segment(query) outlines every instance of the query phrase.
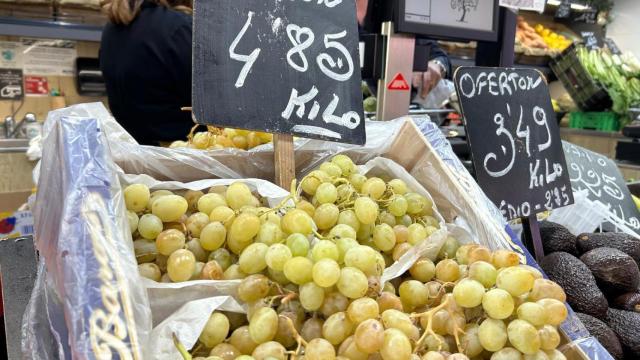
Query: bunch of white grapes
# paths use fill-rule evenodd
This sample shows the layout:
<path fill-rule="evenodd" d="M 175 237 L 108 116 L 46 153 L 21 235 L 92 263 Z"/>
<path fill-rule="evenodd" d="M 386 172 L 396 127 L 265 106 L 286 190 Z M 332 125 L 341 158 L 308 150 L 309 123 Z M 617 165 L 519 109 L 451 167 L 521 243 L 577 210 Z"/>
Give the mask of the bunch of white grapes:
<path fill-rule="evenodd" d="M 187 141 L 178 140 L 171 143 L 170 148 L 183 148 L 185 147 L 204 150 L 215 150 L 227 148 L 235 148 L 248 150 L 263 144 L 270 143 L 273 138 L 273 134 L 261 132 L 237 129 L 226 128 L 221 130 L 217 128 L 211 128 L 207 131 L 199 132 L 189 136 Z"/>
<path fill-rule="evenodd" d="M 236 298 L 247 305 L 247 314 L 220 312 L 202 315 L 210 317 L 197 343 L 189 353 L 177 340 L 177 345 L 185 359 L 229 360 L 304 359 L 462 360 L 467 359 L 516 360 L 559 360 L 565 357 L 556 350 L 560 340 L 557 327 L 567 315 L 563 290 L 556 284 L 544 279 L 536 269 L 520 264 L 517 253 L 504 250 L 492 251 L 477 245 L 459 245 L 455 238 L 448 237 L 437 259 L 421 258 L 402 276 L 384 284 L 379 283 L 382 272 L 412 247 L 423 241 L 439 228 L 431 201 L 411 189 L 400 179 L 385 180 L 361 175 L 349 157 L 338 155 L 301 180 L 298 191 L 274 208 L 264 207 L 258 195 L 242 182 L 211 188 L 208 193 L 189 191 L 179 195 L 163 190 L 151 192 L 142 184 L 129 185 L 124 191 L 140 274 L 155 281 L 222 280 L 240 279 Z"/>

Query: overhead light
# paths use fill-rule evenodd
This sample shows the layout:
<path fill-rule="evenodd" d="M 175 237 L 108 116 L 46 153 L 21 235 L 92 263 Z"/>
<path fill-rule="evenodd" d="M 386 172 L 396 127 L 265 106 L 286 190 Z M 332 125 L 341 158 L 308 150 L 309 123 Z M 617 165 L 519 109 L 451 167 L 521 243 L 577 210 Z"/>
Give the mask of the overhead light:
<path fill-rule="evenodd" d="M 571 9 L 575 10 L 582 11 L 590 9 L 589 6 L 572 3 L 571 5 Z M 547 3 L 547 4 L 551 5 L 558 6 L 561 4 L 561 1 L 557 0 L 548 0 Z"/>

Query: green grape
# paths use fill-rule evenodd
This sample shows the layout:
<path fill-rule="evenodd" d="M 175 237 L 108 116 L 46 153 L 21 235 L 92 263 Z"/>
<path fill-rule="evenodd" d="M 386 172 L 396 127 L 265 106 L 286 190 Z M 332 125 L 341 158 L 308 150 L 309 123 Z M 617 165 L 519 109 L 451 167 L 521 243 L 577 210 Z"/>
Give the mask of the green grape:
<path fill-rule="evenodd" d="M 507 333 L 507 329 L 503 321 L 489 318 L 486 318 L 480 325 L 478 329 L 478 337 L 483 348 L 491 352 L 495 352 L 503 348 L 506 344 L 508 338 Z"/>
<path fill-rule="evenodd" d="M 199 339 L 207 348 L 212 348 L 224 341 L 228 334 L 230 326 L 228 318 L 224 314 L 217 312 L 213 312 L 210 316 L 204 328 L 199 337 Z"/>
<path fill-rule="evenodd" d="M 337 223 L 349 226 L 353 232 L 353 238 L 355 239 L 356 232 L 360 227 L 360 223 L 354 211 L 349 209 L 343 211 L 339 214 Z M 335 228 L 337 226 L 337 225 L 333 227 Z"/>
<path fill-rule="evenodd" d="M 332 158 L 331 162 L 340 167 L 342 172 L 342 176 L 347 178 L 351 175 L 357 172 L 357 167 L 349 157 L 343 154 L 339 154 Z"/>
<path fill-rule="evenodd" d="M 358 325 L 355 331 L 354 339 L 359 349 L 366 353 L 371 354 L 379 351 L 382 347 L 384 340 L 384 326 L 377 320 L 372 318 L 365 320 Z"/>
<path fill-rule="evenodd" d="M 309 282 L 299 286 L 299 298 L 302 305 L 305 310 L 310 311 L 315 311 L 321 308 L 324 299 L 325 293 L 323 288 L 317 285 L 313 282 Z"/>
<path fill-rule="evenodd" d="M 380 350 L 380 354 L 383 360 L 411 359 L 412 349 L 411 343 L 408 337 L 400 330 L 393 328 L 389 328 L 384 331 L 384 337 L 383 344 Z"/>
<path fill-rule="evenodd" d="M 229 251 L 223 248 L 219 248 L 209 254 L 208 260 L 215 260 L 221 267 L 224 271 L 230 267 L 234 261 L 234 260 Z"/>
<path fill-rule="evenodd" d="M 209 215 L 201 212 L 196 212 L 188 217 L 185 224 L 188 231 L 193 237 L 200 237 L 201 232 L 204 227 L 210 222 Z"/>
<path fill-rule="evenodd" d="M 239 285 L 237 290 L 238 296 L 242 302 L 248 303 L 256 301 L 267 296 L 271 288 L 271 284 L 269 279 L 265 276 L 261 274 L 254 274 L 243 278 Z"/>
<path fill-rule="evenodd" d="M 370 224 L 374 224 L 377 217 L 379 208 L 377 203 L 369 197 L 360 197 L 355 200 L 354 207 L 355 212 L 358 219 L 362 224 L 366 225 Z"/>
<path fill-rule="evenodd" d="M 407 209 L 407 213 L 411 215 L 419 215 L 427 208 L 431 208 L 432 206 L 431 201 L 425 197 L 419 194 L 415 193 L 407 193 L 403 195 L 407 201 L 408 205 Z"/>
<path fill-rule="evenodd" d="M 412 245 L 408 243 L 400 243 L 402 244 L 397 244 L 394 248 L 392 254 L 392 260 L 397 261 L 406 253 L 412 248 Z"/>
<path fill-rule="evenodd" d="M 341 269 L 341 274 L 340 278 L 337 283 L 337 287 L 340 292 L 347 297 L 354 299 L 360 298 L 365 295 L 368 289 L 368 280 L 364 273 L 360 270 L 356 268 L 352 267 L 345 267 Z"/>
<path fill-rule="evenodd" d="M 229 186 L 226 191 L 226 202 L 231 209 L 237 210 L 246 205 L 251 205 L 253 196 L 251 191 L 247 185 L 241 182 L 235 182 Z"/>
<path fill-rule="evenodd" d="M 445 344 L 443 339 L 439 339 L 435 338 L 440 336 L 438 335 L 428 335 L 425 341 L 425 344 L 430 344 L 426 347 L 431 350 L 424 354 L 421 360 L 446 360 L 445 356 L 441 353 L 435 350 L 440 349 L 440 344 Z M 446 351 L 443 347 L 441 351 Z M 438 340 L 431 340 L 436 339 Z"/>
<path fill-rule="evenodd" d="M 228 234 L 228 239 L 234 239 L 241 242 L 247 242 L 252 240 L 256 236 L 259 231 L 260 227 L 260 221 L 257 216 L 252 214 L 243 213 L 238 215 L 231 225 Z"/>
<path fill-rule="evenodd" d="M 477 261 L 481 261 L 490 262 L 491 260 L 491 253 L 489 249 L 485 247 L 481 246 L 479 246 L 469 250 L 467 257 L 468 257 L 467 262 L 467 264 L 471 264 Z"/>
<path fill-rule="evenodd" d="M 127 210 L 129 210 L 137 213 L 145 210 L 150 199 L 150 193 L 149 189 L 146 185 L 142 184 L 134 184 L 127 186 L 124 190 L 124 197 Z"/>
<path fill-rule="evenodd" d="M 528 300 L 535 301 L 547 298 L 550 298 L 558 300 L 562 302 L 566 302 L 566 295 L 563 289 L 556 283 L 550 280 L 546 279 L 535 279 L 532 290 L 528 295 Z"/>
<path fill-rule="evenodd" d="M 373 249 L 367 246 L 362 245 L 358 245 L 351 248 L 345 253 L 344 260 L 346 266 L 352 267 L 356 268 L 360 270 L 364 273 L 369 275 L 377 273 L 377 260 L 376 258 L 377 252 Z"/>
<path fill-rule="evenodd" d="M 200 234 L 200 243 L 203 248 L 208 251 L 213 251 L 219 249 L 224 244 L 227 234 L 227 230 L 224 225 L 220 222 L 215 221 L 208 224 L 203 228 Z"/>
<path fill-rule="evenodd" d="M 307 176 L 302 179 L 301 186 L 302 190 L 307 194 L 312 196 L 316 194 L 317 189 L 319 185 L 326 181 L 329 181 L 329 175 L 323 171 L 319 170 L 315 170 L 311 172 Z"/>
<path fill-rule="evenodd" d="M 311 317 L 305 321 L 300 332 L 300 334 L 304 340 L 308 342 L 314 339 L 322 337 L 322 327 L 324 322 L 322 319 L 315 317 Z"/>
<path fill-rule="evenodd" d="M 341 176 L 342 174 L 342 170 L 337 164 L 330 162 L 325 162 L 320 165 L 319 169 L 327 174 L 332 178 L 336 178 Z"/>
<path fill-rule="evenodd" d="M 335 360 L 345 360 L 343 359 L 352 360 L 367 360 L 370 355 L 362 351 L 358 348 L 354 338 L 354 336 L 349 336 L 339 345 L 338 352 L 339 356 Z M 371 357 L 372 360 L 378 359 L 379 358 Z"/>
<path fill-rule="evenodd" d="M 376 200 L 380 199 L 384 193 L 386 189 L 386 184 L 382 179 L 375 177 L 371 177 L 364 182 L 361 187 L 360 193 L 373 199 Z"/>
<path fill-rule="evenodd" d="M 263 344 L 258 345 L 252 354 L 252 358 L 256 360 L 287 360 L 287 355 L 285 347 L 277 342 L 273 341 L 270 341 Z"/>
<path fill-rule="evenodd" d="M 547 324 L 551 325 L 556 326 L 560 325 L 566 319 L 568 315 L 568 311 L 564 303 L 558 300 L 554 299 L 540 299 L 536 303 L 544 307 L 547 318 Z"/>
<path fill-rule="evenodd" d="M 513 296 L 519 296 L 528 292 L 532 289 L 535 278 L 529 271 L 519 267 L 508 267 L 510 268 L 505 268 L 498 273 L 496 279 L 496 284 L 498 288 L 505 290 Z"/>
<path fill-rule="evenodd" d="M 460 269 L 458 263 L 450 259 L 446 259 L 441 261 L 436 264 L 436 279 L 445 282 L 453 282 L 457 281 L 460 277 Z"/>
<path fill-rule="evenodd" d="M 286 244 L 290 250 L 293 256 L 300 256 L 304 257 L 307 255 L 310 246 L 309 241 L 306 236 L 298 233 L 293 233 L 287 237 Z"/>
<path fill-rule="evenodd" d="M 134 252 L 138 263 L 145 263 L 155 261 L 157 253 L 157 249 L 154 241 L 143 239 L 139 239 L 134 241 Z"/>
<path fill-rule="evenodd" d="M 408 229 L 406 226 L 402 225 L 397 225 L 393 227 L 393 228 L 396 239 L 396 244 L 399 244 L 404 243 L 408 241 L 409 234 Z"/>
<path fill-rule="evenodd" d="M 351 183 L 355 190 L 359 192 L 362 190 L 362 186 L 367 179 L 365 176 L 357 173 L 353 173 L 349 178 L 350 183 Z"/>
<path fill-rule="evenodd" d="M 408 203 L 405 197 L 401 195 L 393 195 L 390 200 L 387 208 L 392 215 L 399 217 L 405 215 L 407 211 L 408 207 Z"/>
<path fill-rule="evenodd" d="M 519 254 L 509 250 L 499 249 L 493 252 L 491 261 L 494 266 L 499 269 L 500 268 L 515 266 L 519 265 L 520 259 Z"/>
<path fill-rule="evenodd" d="M 316 262 L 322 259 L 328 258 L 337 261 L 339 258 L 339 252 L 338 248 L 335 243 L 329 240 L 321 240 L 316 243 L 312 249 L 312 261 Z"/>
<path fill-rule="evenodd" d="M 328 236 L 331 238 L 348 238 L 355 239 L 356 237 L 356 230 L 347 224 L 336 224 L 330 231 Z"/>
<path fill-rule="evenodd" d="M 336 284 L 340 277 L 340 267 L 336 261 L 332 259 L 328 258 L 324 258 L 319 260 L 313 265 L 312 272 L 313 281 L 319 286 L 326 288 L 330 287 Z"/>
<path fill-rule="evenodd" d="M 183 197 L 187 200 L 188 206 L 188 211 L 194 213 L 192 212 L 197 212 L 197 200 L 205 194 L 201 191 L 197 190 L 188 190 L 184 192 Z"/>
<path fill-rule="evenodd" d="M 240 351 L 232 345 L 227 343 L 221 343 L 212 348 L 209 354 L 209 357 L 204 360 L 218 359 L 223 360 L 234 360 L 241 355 Z"/>
<path fill-rule="evenodd" d="M 285 214 L 281 222 L 282 230 L 288 234 L 299 233 L 305 235 L 310 235 L 313 231 L 313 221 L 311 217 L 305 212 L 301 210 L 297 209 L 293 209 Z"/>
<path fill-rule="evenodd" d="M 173 192 L 172 192 L 168 190 L 158 190 L 151 192 L 149 200 L 146 207 L 147 210 L 150 211 L 152 210 L 152 206 L 154 201 L 159 198 L 163 196 L 169 195 L 173 195 Z"/>
<path fill-rule="evenodd" d="M 265 255 L 265 260 L 267 265 L 270 268 L 280 272 L 283 271 L 285 263 L 292 258 L 292 254 L 289 248 L 283 244 L 274 244 L 269 247 Z"/>
<path fill-rule="evenodd" d="M 162 274 L 159 268 L 156 264 L 152 263 L 144 263 L 146 264 L 142 264 L 138 265 L 138 271 L 141 276 L 157 282 L 159 282 L 161 279 Z"/>
<path fill-rule="evenodd" d="M 350 184 L 341 184 L 337 186 L 337 198 L 336 202 L 339 203 L 343 203 L 349 200 L 356 192 Z"/>
<path fill-rule="evenodd" d="M 154 201 L 152 207 L 152 213 L 160 218 L 164 222 L 171 222 L 178 221 L 186 212 L 188 207 L 188 203 L 183 197 L 176 195 L 167 195 L 159 198 Z"/>
<path fill-rule="evenodd" d="M 383 251 L 387 251 L 392 250 L 396 243 L 395 234 L 392 227 L 387 224 L 381 224 L 374 227 L 373 240 L 377 248 Z"/>
<path fill-rule="evenodd" d="M 539 337 L 540 337 L 541 347 L 542 350 L 546 350 L 548 351 L 556 349 L 560 344 L 561 339 L 559 334 L 557 330 L 554 326 L 550 325 L 545 325 L 540 327 L 538 331 Z"/>
<path fill-rule="evenodd" d="M 402 302 L 401 302 L 400 298 L 393 293 L 387 291 L 383 291 L 378 297 L 377 300 L 379 307 L 380 312 L 383 312 L 389 309 L 403 310 Z M 385 287 L 389 283 L 385 283 Z"/>
<path fill-rule="evenodd" d="M 269 277 L 274 281 L 283 286 L 290 284 L 290 282 L 285 276 L 283 271 L 277 271 L 270 268 L 268 268 L 267 272 Z"/>
<path fill-rule="evenodd" d="M 371 239 L 375 225 L 375 224 L 371 223 L 373 224 L 361 224 L 360 229 L 357 231 L 356 236 L 356 240 L 357 240 L 362 243 L 369 242 L 367 241 L 372 241 Z"/>
<path fill-rule="evenodd" d="M 410 273 L 413 278 L 420 281 L 424 283 L 431 281 L 435 275 L 435 265 L 430 259 L 426 258 L 422 258 L 417 261 L 412 266 L 409 270 Z"/>
<path fill-rule="evenodd" d="M 205 263 L 201 262 L 196 262 L 195 265 L 192 275 L 189 280 L 209 280 L 204 278 L 203 277 L 203 268 L 204 270 Z"/>
<path fill-rule="evenodd" d="M 131 234 L 135 233 L 138 227 L 139 218 L 137 214 L 131 210 L 127 210 L 126 217 L 127 215 L 127 222 L 128 222 Z"/>
<path fill-rule="evenodd" d="M 203 249 L 198 238 L 194 238 L 192 239 L 186 243 L 186 249 L 192 252 L 196 258 L 197 261 L 202 262 L 206 262 L 208 258 L 209 254 L 206 250 Z"/>
<path fill-rule="evenodd" d="M 286 277 L 292 282 L 298 285 L 301 285 L 312 281 L 312 273 L 313 263 L 309 258 L 303 257 L 297 256 L 299 257 L 294 257 L 288 261 L 286 263 L 283 270 Z"/>
<path fill-rule="evenodd" d="M 513 312 L 515 304 L 512 296 L 507 291 L 500 289 L 493 289 L 486 292 L 483 297 L 482 304 L 483 308 L 489 317 L 500 320 L 508 318 Z"/>
<path fill-rule="evenodd" d="M 345 237 L 341 237 L 336 240 L 336 245 L 338 248 L 339 254 L 338 263 L 342 264 L 343 262 L 344 264 L 344 259 L 346 252 L 350 249 L 354 247 L 359 246 L 358 242 L 352 238 Z"/>
<path fill-rule="evenodd" d="M 452 293 L 457 304 L 462 307 L 467 308 L 472 308 L 478 306 L 482 304 L 482 300 L 485 293 L 485 287 L 479 282 L 475 280 L 471 279 L 463 279 L 455 285 Z"/>
<path fill-rule="evenodd" d="M 194 271 L 196 262 L 195 257 L 190 251 L 184 249 L 180 249 L 173 252 L 169 257 L 167 263 L 167 271 L 171 280 L 174 282 L 179 282 L 186 281 L 190 279 Z"/>
<path fill-rule="evenodd" d="M 527 321 L 533 325 L 537 327 L 541 326 L 547 323 L 547 319 L 545 310 L 543 306 L 539 304 L 532 302 L 526 302 L 517 307 L 516 313 L 519 319 Z"/>
<path fill-rule="evenodd" d="M 311 216 L 312 218 L 315 213 L 315 207 L 309 202 L 305 200 L 301 199 L 296 205 L 296 208 L 305 212 L 310 216 Z M 280 226 L 281 222 L 281 218 L 279 217 L 278 217 L 278 223 Z"/>
<path fill-rule="evenodd" d="M 326 340 L 321 338 L 317 338 L 310 341 L 307 345 L 305 349 L 305 360 L 328 360 L 335 359 L 336 356 L 334 346 Z"/>
<path fill-rule="evenodd" d="M 151 214 L 145 214 L 140 217 L 138 224 L 138 231 L 143 238 L 150 240 L 155 240 L 158 235 L 163 229 L 163 224 L 161 219 L 155 215 Z"/>
<path fill-rule="evenodd" d="M 426 239 L 428 235 L 424 226 L 420 224 L 416 223 L 409 225 L 408 227 L 408 242 L 412 245 L 416 245 Z"/>
<path fill-rule="evenodd" d="M 224 196 L 220 194 L 216 193 L 210 193 L 202 196 L 197 202 L 197 209 L 201 212 L 210 215 L 212 211 L 216 208 L 220 206 L 228 206 L 228 205 Z"/>
<path fill-rule="evenodd" d="M 230 208 L 225 206 L 221 206 L 214 209 L 209 216 L 210 222 L 219 222 L 223 224 L 228 231 L 235 219 L 235 212 Z"/>
<path fill-rule="evenodd" d="M 345 311 L 347 310 L 349 303 L 349 299 L 338 291 L 333 291 L 325 295 L 325 299 L 322 306 L 320 310 L 321 314 L 326 318 L 338 312 Z"/>
<path fill-rule="evenodd" d="M 523 360 L 523 355 L 517 350 L 511 347 L 506 347 L 496 352 L 491 356 L 490 360 Z"/>
<path fill-rule="evenodd" d="M 247 277 L 247 274 L 244 273 L 240 270 L 239 265 L 235 264 L 231 264 L 225 271 L 222 277 L 226 280 L 232 280 L 243 279 Z"/>
<path fill-rule="evenodd" d="M 567 360 L 566 356 L 563 353 L 556 349 L 553 350 L 545 351 L 546 357 L 547 355 L 548 360 Z"/>
<path fill-rule="evenodd" d="M 323 338 L 327 340 L 332 344 L 337 346 L 352 334 L 354 325 L 348 317 L 345 312 L 338 312 L 328 317 L 325 321 L 323 325 L 322 332 Z"/>
<path fill-rule="evenodd" d="M 316 191 L 315 197 L 319 204 L 334 204 L 337 199 L 338 195 L 336 187 L 332 183 L 326 182 L 319 185 Z M 317 213 L 317 208 L 316 211 Z"/>
<path fill-rule="evenodd" d="M 168 256 L 176 250 L 181 249 L 185 246 L 185 237 L 183 233 L 177 230 L 171 229 L 162 232 L 157 236 L 156 241 L 156 246 L 160 254 Z"/>
<path fill-rule="evenodd" d="M 203 267 L 199 273 L 203 280 L 222 280 L 224 276 L 224 269 L 219 265 L 217 261 L 211 260 L 206 263 Z"/>
<path fill-rule="evenodd" d="M 319 206 L 316 210 L 314 214 L 313 219 L 317 227 L 321 230 L 328 230 L 332 228 L 337 222 L 340 214 L 339 210 L 337 206 L 331 203 L 326 203 Z"/>
<path fill-rule="evenodd" d="M 250 354 L 254 351 L 258 344 L 252 340 L 249 331 L 249 327 L 245 325 L 240 327 L 233 331 L 233 332 L 229 338 L 229 343 L 239 350 L 243 354 Z"/>
<path fill-rule="evenodd" d="M 275 337 L 278 327 L 278 315 L 274 310 L 268 307 L 262 307 L 255 312 L 251 317 L 249 324 L 249 332 L 253 341 L 260 344 L 270 341 Z"/>
<path fill-rule="evenodd" d="M 386 211 L 381 211 L 378 216 L 377 223 L 384 224 L 386 224 L 392 227 L 396 225 L 396 217 L 394 216 L 390 213 Z"/>
<path fill-rule="evenodd" d="M 393 189 L 394 194 L 403 195 L 407 192 L 407 187 L 406 183 L 402 180 L 398 179 L 394 179 L 390 181 L 389 181 L 388 185 Z"/>
<path fill-rule="evenodd" d="M 541 341 L 536 328 L 531 324 L 526 321 L 517 319 L 510 322 L 507 328 L 508 338 L 511 345 L 524 354 L 533 354 L 540 350 Z"/>
<path fill-rule="evenodd" d="M 479 282 L 486 288 L 492 288 L 496 281 L 497 272 L 494 266 L 489 263 L 482 261 L 477 261 L 470 265 L 468 269 L 468 274 L 469 278 L 473 279 Z"/>
<path fill-rule="evenodd" d="M 425 305 L 427 304 L 429 298 L 428 295 L 428 290 L 421 281 L 413 280 L 407 280 L 402 283 L 399 288 L 399 293 L 401 301 L 405 304 L 409 304 L 413 308 Z"/>
<path fill-rule="evenodd" d="M 373 299 L 366 297 L 356 299 L 348 306 L 347 310 L 347 314 L 350 320 L 356 325 L 357 325 L 368 319 L 376 319 L 379 315 L 379 307 L 377 302 Z"/>
<path fill-rule="evenodd" d="M 460 247 L 458 240 L 451 236 L 448 236 L 445 242 L 438 255 L 438 259 L 451 259 L 455 258 L 456 251 Z M 432 228 L 437 231 L 437 228 L 433 227 Z"/>
<path fill-rule="evenodd" d="M 266 269 L 267 265 L 265 257 L 269 248 L 266 244 L 260 243 L 253 243 L 245 248 L 242 252 L 239 258 L 239 263 L 240 268 L 244 273 L 249 274 L 255 274 L 260 272 Z"/>
<path fill-rule="evenodd" d="M 461 338 L 461 347 L 460 351 L 463 351 L 465 355 L 469 358 L 473 358 L 481 354 L 484 350 L 479 339 L 479 326 L 475 323 L 464 325 L 464 333 Z"/>

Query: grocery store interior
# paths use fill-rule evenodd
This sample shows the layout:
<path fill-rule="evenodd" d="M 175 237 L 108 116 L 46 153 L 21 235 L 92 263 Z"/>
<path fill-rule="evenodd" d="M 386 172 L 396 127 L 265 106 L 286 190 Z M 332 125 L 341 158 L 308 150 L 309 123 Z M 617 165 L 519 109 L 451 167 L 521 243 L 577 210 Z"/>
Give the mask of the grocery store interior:
<path fill-rule="evenodd" d="M 640 360 L 640 26 L 639 0 L 0 0 L 0 342 L 0 358 L 19 359 L 379 360 Z"/>

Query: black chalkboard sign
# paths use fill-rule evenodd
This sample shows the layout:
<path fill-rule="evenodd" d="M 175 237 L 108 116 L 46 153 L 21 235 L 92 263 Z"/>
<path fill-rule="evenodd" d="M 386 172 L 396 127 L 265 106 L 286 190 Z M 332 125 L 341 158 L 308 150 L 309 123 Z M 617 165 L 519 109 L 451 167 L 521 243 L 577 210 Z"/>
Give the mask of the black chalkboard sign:
<path fill-rule="evenodd" d="M 594 9 L 587 9 L 577 14 L 573 17 L 573 21 L 576 22 L 580 22 L 588 24 L 595 24 L 597 23 L 598 11 Z"/>
<path fill-rule="evenodd" d="M 622 53 L 622 52 L 618 47 L 616 43 L 615 43 L 613 39 L 607 37 L 607 38 L 603 39 L 605 44 L 612 54 L 619 55 L 623 54 Z"/>
<path fill-rule="evenodd" d="M 196 0 L 194 10 L 193 63 L 193 114 L 198 123 L 279 133 L 357 144 L 365 144 L 364 116 L 362 99 L 355 1 L 348 0 Z"/>
<path fill-rule="evenodd" d="M 640 213 L 634 203 L 629 190 L 620 171 L 614 161 L 604 156 L 563 140 L 563 146 L 571 179 L 572 186 L 575 191 L 588 190 L 588 196 L 590 200 L 598 200 L 608 207 L 611 213 L 624 220 L 625 224 L 637 233 L 640 233 Z M 616 231 L 615 226 L 609 222 L 603 225 L 605 231 Z"/>
<path fill-rule="evenodd" d="M 588 49 L 592 50 L 599 49 L 602 45 L 602 40 L 595 31 L 591 31 L 583 30 L 584 31 L 580 31 L 580 34 L 585 47 Z"/>
<path fill-rule="evenodd" d="M 558 128 L 551 102 L 547 85 L 540 72 L 530 69 L 471 67 L 462 67 L 455 72 L 454 79 L 463 114 L 466 121 L 467 132 L 478 182 L 487 195 L 509 220 L 521 217 L 528 217 L 543 211 L 565 206 L 573 203 L 572 191 Z"/>
<path fill-rule="evenodd" d="M 556 10 L 554 17 L 558 19 L 561 19 L 570 18 L 571 14 L 571 4 L 570 0 L 562 0 L 561 4 L 560 4 Z"/>

